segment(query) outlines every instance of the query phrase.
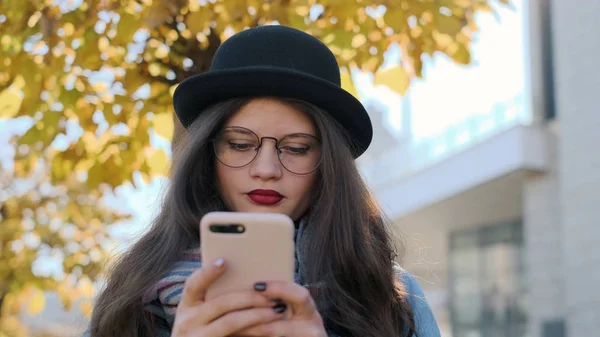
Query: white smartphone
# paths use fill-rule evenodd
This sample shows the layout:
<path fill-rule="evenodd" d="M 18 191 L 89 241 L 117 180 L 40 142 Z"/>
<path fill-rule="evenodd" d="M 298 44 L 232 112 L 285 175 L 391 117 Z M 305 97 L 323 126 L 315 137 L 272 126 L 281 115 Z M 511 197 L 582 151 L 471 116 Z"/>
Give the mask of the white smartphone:
<path fill-rule="evenodd" d="M 212 212 L 205 215 L 200 221 L 200 244 L 203 263 L 211 263 L 219 258 L 224 258 L 228 266 L 227 271 L 212 285 L 207 290 L 205 298 L 209 300 L 222 294 L 234 291 L 251 290 L 255 283 L 267 281 L 282 281 L 293 282 L 295 266 L 294 252 L 294 222 L 287 216 L 282 214 L 268 213 L 219 212 Z"/>

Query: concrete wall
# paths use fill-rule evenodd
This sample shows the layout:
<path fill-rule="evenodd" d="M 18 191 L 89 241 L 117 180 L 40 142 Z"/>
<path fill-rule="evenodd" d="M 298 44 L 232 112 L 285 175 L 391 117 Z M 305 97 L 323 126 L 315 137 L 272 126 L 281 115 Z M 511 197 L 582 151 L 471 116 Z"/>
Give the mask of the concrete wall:
<path fill-rule="evenodd" d="M 528 327 L 532 337 L 541 337 L 544 322 L 563 319 L 565 314 L 565 301 L 563 271 L 563 252 L 561 244 L 562 239 L 558 163 L 556 147 L 557 140 L 553 134 L 549 134 L 549 170 L 546 174 L 530 176 L 523 185 L 523 223 L 528 287 L 530 307 Z"/>
<path fill-rule="evenodd" d="M 551 0 L 551 7 L 554 61 L 556 112 L 560 124 L 559 151 L 559 171 L 563 259 L 564 263 L 563 273 L 565 280 L 565 306 L 568 336 L 598 336 L 600 327 L 600 205 L 600 70 L 599 66 L 600 44 L 600 0 L 587 1 Z"/>

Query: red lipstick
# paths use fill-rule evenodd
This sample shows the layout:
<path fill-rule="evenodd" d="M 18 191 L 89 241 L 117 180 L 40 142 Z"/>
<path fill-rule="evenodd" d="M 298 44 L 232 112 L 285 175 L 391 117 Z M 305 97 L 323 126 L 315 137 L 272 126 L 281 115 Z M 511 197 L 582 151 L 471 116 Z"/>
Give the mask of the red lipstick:
<path fill-rule="evenodd" d="M 263 189 L 257 189 L 249 192 L 248 197 L 255 203 L 262 205 L 273 205 L 278 203 L 285 197 L 275 190 Z"/>

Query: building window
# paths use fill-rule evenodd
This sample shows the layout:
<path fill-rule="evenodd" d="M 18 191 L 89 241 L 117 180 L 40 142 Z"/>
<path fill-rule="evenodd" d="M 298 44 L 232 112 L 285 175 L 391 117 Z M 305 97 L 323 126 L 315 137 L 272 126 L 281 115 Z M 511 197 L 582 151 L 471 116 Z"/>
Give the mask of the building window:
<path fill-rule="evenodd" d="M 526 337 L 527 311 L 528 305 L 524 271 L 524 258 L 521 220 L 454 232 L 450 237 L 450 276 L 449 280 L 450 312 L 454 337 Z"/>

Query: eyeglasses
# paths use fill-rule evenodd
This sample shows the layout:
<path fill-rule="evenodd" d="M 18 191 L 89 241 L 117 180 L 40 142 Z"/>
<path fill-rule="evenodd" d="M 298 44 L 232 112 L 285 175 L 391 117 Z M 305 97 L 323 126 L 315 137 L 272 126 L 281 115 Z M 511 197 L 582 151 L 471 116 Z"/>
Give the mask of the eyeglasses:
<path fill-rule="evenodd" d="M 252 131 L 248 129 L 240 127 L 228 127 L 219 132 L 213 140 L 213 146 L 217 159 L 226 166 L 234 168 L 240 168 L 249 164 L 256 158 L 265 139 L 270 139 L 274 141 L 279 161 L 284 168 L 290 172 L 295 174 L 302 175 L 308 174 L 316 170 L 321 161 L 321 143 L 317 138 L 311 135 L 300 133 L 287 135 L 279 140 L 273 137 L 264 137 L 260 138 Z"/>

